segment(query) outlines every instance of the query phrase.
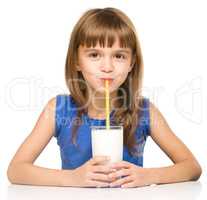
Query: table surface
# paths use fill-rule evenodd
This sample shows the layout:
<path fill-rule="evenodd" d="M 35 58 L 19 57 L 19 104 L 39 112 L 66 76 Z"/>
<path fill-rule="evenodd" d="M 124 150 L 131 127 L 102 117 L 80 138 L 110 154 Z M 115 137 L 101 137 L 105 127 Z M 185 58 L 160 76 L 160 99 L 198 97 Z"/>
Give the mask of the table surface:
<path fill-rule="evenodd" d="M 76 200 L 81 199 L 87 200 L 88 199 L 92 200 L 93 199 L 97 200 L 105 199 L 109 200 L 110 199 L 125 199 L 125 200 L 134 198 L 147 200 L 149 199 L 158 200 L 156 199 L 163 200 L 195 200 L 206 199 L 207 193 L 207 182 L 201 182 L 188 182 L 171 184 L 157 185 L 143 187 L 137 188 L 129 188 L 125 189 L 121 188 L 84 188 L 62 187 L 52 187 L 38 186 L 16 185 L 8 184 L 4 189 L 5 193 L 5 197 L 2 199 L 9 200 L 47 200 L 45 199 L 53 200 L 61 198 L 61 200 L 67 199 L 68 200 L 72 198 Z"/>

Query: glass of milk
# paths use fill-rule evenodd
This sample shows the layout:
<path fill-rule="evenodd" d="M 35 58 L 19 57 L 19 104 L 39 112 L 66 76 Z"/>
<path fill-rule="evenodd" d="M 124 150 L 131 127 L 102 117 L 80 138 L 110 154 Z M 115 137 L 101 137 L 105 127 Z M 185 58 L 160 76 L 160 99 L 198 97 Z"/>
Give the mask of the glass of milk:
<path fill-rule="evenodd" d="M 110 126 L 110 129 L 107 129 L 106 126 L 91 126 L 91 133 L 92 147 L 92 151 L 93 157 L 96 156 L 108 156 L 110 157 L 110 161 L 107 163 L 113 163 L 118 162 L 123 160 L 123 126 L 121 125 L 117 125 L 119 126 Z"/>

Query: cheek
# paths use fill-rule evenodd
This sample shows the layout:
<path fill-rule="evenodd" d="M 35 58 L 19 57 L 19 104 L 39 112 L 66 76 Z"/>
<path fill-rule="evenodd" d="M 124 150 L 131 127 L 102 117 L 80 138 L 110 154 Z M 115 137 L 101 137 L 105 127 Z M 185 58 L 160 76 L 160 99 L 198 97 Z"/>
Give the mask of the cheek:
<path fill-rule="evenodd" d="M 80 65 L 80 68 L 83 73 L 91 73 L 89 74 L 94 73 L 98 70 L 96 69 L 98 69 L 97 64 L 95 64 L 87 60 L 82 60 L 79 65 Z"/>
<path fill-rule="evenodd" d="M 123 67 L 118 69 L 117 71 L 118 73 L 117 74 L 120 80 L 121 78 L 122 80 L 126 78 L 128 75 L 129 71 L 129 67 L 127 66 L 128 67 L 125 66 Z"/>
<path fill-rule="evenodd" d="M 81 72 L 84 78 L 89 84 L 90 85 L 94 83 L 95 81 L 96 83 L 96 76 L 97 74 L 93 67 L 94 66 L 88 65 L 86 64 L 88 63 L 83 63 L 85 64 L 80 66 Z"/>

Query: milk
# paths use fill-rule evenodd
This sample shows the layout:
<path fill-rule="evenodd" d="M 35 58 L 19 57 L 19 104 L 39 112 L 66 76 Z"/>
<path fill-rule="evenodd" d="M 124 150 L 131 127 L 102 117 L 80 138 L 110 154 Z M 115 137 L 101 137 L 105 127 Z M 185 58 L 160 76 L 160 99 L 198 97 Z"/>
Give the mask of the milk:
<path fill-rule="evenodd" d="M 108 156 L 111 158 L 109 162 L 107 163 L 113 163 L 118 162 L 123 160 L 123 126 L 110 126 L 110 129 L 106 129 L 106 127 L 104 126 L 91 126 L 91 131 L 92 147 L 92 151 L 93 157 L 96 156 Z"/>

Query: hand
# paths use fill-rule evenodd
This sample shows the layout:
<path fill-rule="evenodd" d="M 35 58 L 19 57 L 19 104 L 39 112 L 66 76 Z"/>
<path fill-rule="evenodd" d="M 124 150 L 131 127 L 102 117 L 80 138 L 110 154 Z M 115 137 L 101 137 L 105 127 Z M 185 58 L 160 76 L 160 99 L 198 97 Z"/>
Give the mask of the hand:
<path fill-rule="evenodd" d="M 91 159 L 81 166 L 75 169 L 73 173 L 73 177 L 74 183 L 73 181 L 73 186 L 84 187 L 108 187 L 110 182 L 110 180 L 115 180 L 108 177 L 108 174 L 116 170 L 111 169 L 109 165 L 106 165 L 107 161 L 109 161 L 106 156 L 97 156 Z"/>
<path fill-rule="evenodd" d="M 131 163 L 124 161 L 120 161 L 122 162 L 115 163 L 112 165 L 111 166 L 112 169 L 116 169 L 118 171 L 109 174 L 108 176 L 113 180 L 113 179 L 117 179 L 115 181 L 111 182 L 110 187 L 120 186 L 125 188 L 132 187 L 138 187 L 143 186 L 150 185 L 148 179 L 149 176 L 148 169 L 140 167 Z"/>

